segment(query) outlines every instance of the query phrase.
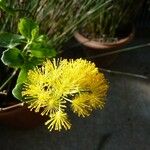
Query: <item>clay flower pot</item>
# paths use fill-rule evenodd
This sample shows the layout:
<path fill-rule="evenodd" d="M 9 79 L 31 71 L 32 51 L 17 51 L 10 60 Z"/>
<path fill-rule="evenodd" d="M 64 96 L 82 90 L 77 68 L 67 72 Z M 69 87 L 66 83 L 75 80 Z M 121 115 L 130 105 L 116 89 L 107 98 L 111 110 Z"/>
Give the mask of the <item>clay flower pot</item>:
<path fill-rule="evenodd" d="M 0 124 L 2 124 L 9 127 L 13 128 L 22 129 L 31 129 L 38 126 L 38 125 L 42 124 L 45 120 L 45 118 L 44 117 L 39 114 L 41 113 L 35 113 L 34 111 L 30 111 L 27 107 L 27 104 L 23 103 L 17 103 L 15 104 L 11 104 L 13 105 L 4 108 L 0 108 Z"/>
<path fill-rule="evenodd" d="M 75 39 L 79 42 L 85 46 L 90 48 L 99 50 L 102 49 L 102 50 L 106 49 L 110 49 L 119 48 L 127 44 L 133 39 L 134 35 L 134 30 L 132 30 L 132 32 L 126 37 L 118 40 L 118 41 L 110 43 L 102 43 L 98 41 L 91 40 L 85 37 L 81 34 L 79 32 L 75 32 L 74 35 Z"/>
<path fill-rule="evenodd" d="M 101 67 L 110 65 L 116 58 L 118 55 L 118 54 L 101 57 L 97 57 L 97 58 L 94 56 L 108 52 L 110 52 L 120 48 L 126 45 L 133 39 L 134 35 L 134 29 L 132 29 L 132 32 L 126 37 L 118 40 L 118 41 L 110 43 L 102 43 L 98 41 L 91 40 L 87 38 L 78 32 L 75 32 L 74 35 L 75 39 L 80 43 L 81 43 L 82 46 L 84 51 L 87 58 L 89 58 L 97 64 L 97 66 Z"/>

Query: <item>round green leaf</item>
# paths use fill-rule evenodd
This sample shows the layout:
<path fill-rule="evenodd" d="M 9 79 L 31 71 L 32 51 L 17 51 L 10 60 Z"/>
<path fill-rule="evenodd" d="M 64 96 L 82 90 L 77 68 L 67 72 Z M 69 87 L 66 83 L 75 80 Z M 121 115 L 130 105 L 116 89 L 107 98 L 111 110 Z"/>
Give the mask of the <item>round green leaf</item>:
<path fill-rule="evenodd" d="M 8 66 L 18 68 L 22 66 L 24 62 L 23 56 L 21 54 L 20 50 L 16 48 L 12 48 L 14 49 L 9 49 L 3 52 L 2 57 L 1 59 L 4 64 Z"/>
<path fill-rule="evenodd" d="M 21 19 L 20 20 L 20 21 L 18 25 L 19 32 L 26 38 L 30 40 L 34 37 L 38 35 L 39 29 L 39 27 L 37 23 L 36 23 L 32 20 L 28 18 L 23 18 Z"/>

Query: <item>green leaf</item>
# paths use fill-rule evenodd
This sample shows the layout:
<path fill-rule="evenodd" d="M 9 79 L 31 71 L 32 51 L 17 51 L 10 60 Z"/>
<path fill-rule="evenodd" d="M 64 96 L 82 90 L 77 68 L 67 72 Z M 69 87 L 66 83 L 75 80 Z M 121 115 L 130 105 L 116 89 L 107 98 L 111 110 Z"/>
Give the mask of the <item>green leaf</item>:
<path fill-rule="evenodd" d="M 15 87 L 12 91 L 12 93 L 14 97 L 20 100 L 22 100 L 22 94 L 21 94 L 23 86 L 23 83 L 18 83 L 18 85 L 17 83 Z"/>
<path fill-rule="evenodd" d="M 41 43 L 32 43 L 31 47 L 30 47 L 32 55 L 38 58 L 49 58 L 57 56 L 56 55 L 56 50 Z"/>
<path fill-rule="evenodd" d="M 33 36 L 37 35 L 39 31 L 39 27 L 38 24 L 33 21 L 33 20 L 25 18 L 20 19 L 20 22 L 18 23 L 18 27 L 19 31 L 23 36 L 29 40 L 30 40 L 34 37 Z"/>
<path fill-rule="evenodd" d="M 31 37 L 33 41 L 35 39 L 38 38 L 39 34 L 39 27 L 38 26 L 31 31 Z"/>
<path fill-rule="evenodd" d="M 22 83 L 26 82 L 28 71 L 32 69 L 36 66 L 42 64 L 43 60 L 44 59 L 39 59 L 35 57 L 32 57 L 31 59 L 25 62 L 23 66 L 22 66 L 18 76 L 17 83 Z"/>
<path fill-rule="evenodd" d="M 32 57 L 28 63 L 30 67 L 30 69 L 33 69 L 35 66 L 40 65 L 42 64 L 45 59 L 42 58 Z"/>
<path fill-rule="evenodd" d="M 31 69 L 32 69 L 40 63 L 41 65 L 41 60 L 40 60 L 36 58 L 32 58 L 29 62 L 25 62 L 27 63 L 23 65 L 19 73 L 16 86 L 15 87 L 12 91 L 12 92 L 14 96 L 15 97 L 20 100 L 24 100 L 21 93 L 22 91 L 23 86 L 27 79 L 28 75 L 28 71 Z"/>
<path fill-rule="evenodd" d="M 45 35 L 41 35 L 37 37 L 39 38 L 36 39 L 36 42 L 40 43 L 47 44 L 48 40 L 48 37 Z"/>
<path fill-rule="evenodd" d="M 9 49 L 4 51 L 2 55 L 1 59 L 4 64 L 8 66 L 17 68 L 21 67 L 24 63 L 24 60 L 22 55 L 21 54 L 20 50 L 16 48 L 12 48 L 14 49 Z"/>
<path fill-rule="evenodd" d="M 29 69 L 25 68 L 27 67 L 22 67 L 20 71 L 18 76 L 17 83 L 24 83 L 25 82 L 27 78 L 27 74 Z"/>
<path fill-rule="evenodd" d="M 6 33 L 0 33 L 0 47 L 11 48 L 15 47 L 16 46 L 21 44 L 24 39 L 24 37 L 20 35 L 16 34 L 9 33 L 5 32 Z"/>
<path fill-rule="evenodd" d="M 41 48 L 39 49 L 32 49 L 32 52 L 33 56 L 37 57 L 38 58 L 51 58 L 56 56 L 56 51 L 53 49 L 45 48 Z"/>

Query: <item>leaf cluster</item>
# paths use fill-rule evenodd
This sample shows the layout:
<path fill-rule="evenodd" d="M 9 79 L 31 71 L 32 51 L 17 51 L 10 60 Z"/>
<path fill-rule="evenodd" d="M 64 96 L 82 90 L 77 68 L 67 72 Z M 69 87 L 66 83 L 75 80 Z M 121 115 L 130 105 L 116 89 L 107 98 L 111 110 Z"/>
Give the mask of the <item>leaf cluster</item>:
<path fill-rule="evenodd" d="M 23 84 L 26 80 L 28 70 L 33 68 L 37 65 L 41 64 L 46 58 L 50 58 L 55 57 L 57 53 L 56 52 L 52 45 L 49 41 L 48 37 L 45 35 L 41 35 L 39 29 L 39 25 L 31 19 L 23 18 L 21 18 L 18 24 L 18 30 L 20 34 L 15 34 L 8 32 L 6 32 L 0 33 L 0 47 L 6 48 L 6 49 L 3 53 L 1 59 L 4 64 L 9 67 L 11 67 L 17 70 L 18 70 L 19 73 L 16 85 L 14 89 L 13 90 L 13 94 L 16 98 L 21 99 L 21 91 Z"/>

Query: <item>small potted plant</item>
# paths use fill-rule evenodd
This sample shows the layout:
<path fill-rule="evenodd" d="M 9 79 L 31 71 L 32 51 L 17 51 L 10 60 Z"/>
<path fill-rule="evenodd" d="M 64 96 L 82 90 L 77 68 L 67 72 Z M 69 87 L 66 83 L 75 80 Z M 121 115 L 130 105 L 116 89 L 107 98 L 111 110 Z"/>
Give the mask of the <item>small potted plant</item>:
<path fill-rule="evenodd" d="M 0 117 L 0 121 L 3 123 L 18 127 L 28 128 L 34 126 L 48 118 L 46 125 L 48 125 L 49 130 L 55 129 L 56 130 L 60 130 L 64 127 L 66 129 L 70 129 L 71 125 L 67 113 L 69 105 L 75 114 L 84 117 L 90 115 L 93 109 L 101 108 L 104 106 L 108 85 L 104 75 L 97 69 L 93 63 L 81 59 L 75 60 L 69 60 L 53 59 L 59 52 L 55 49 L 59 50 L 62 46 L 73 34 L 73 33 L 82 22 L 90 15 L 99 9 L 91 2 L 91 10 L 87 9 L 86 11 L 87 15 L 83 15 L 85 11 L 84 7 L 80 7 L 81 16 L 77 15 L 73 19 L 74 22 L 70 24 L 70 19 L 64 21 L 64 19 L 68 19 L 68 8 L 71 12 L 70 6 L 74 7 L 78 6 L 74 4 L 66 6 L 62 1 L 59 4 L 56 0 L 49 4 L 48 1 L 34 1 L 30 2 L 24 1 L 19 1 L 19 3 L 15 1 L 10 1 L 0 0 L 1 15 L 0 26 L 1 27 L 0 34 L 1 60 L 2 60 L 1 67 L 1 76 L 0 95 L 3 100 L 1 100 Z M 55 17 L 54 12 L 56 8 L 59 8 L 59 13 Z M 64 11 L 60 10 L 61 6 L 64 6 Z M 50 17 L 51 21 L 47 22 L 47 17 Z M 62 11 L 66 15 L 62 18 Z M 29 111 L 34 109 L 36 113 Z M 64 24 L 64 28 L 62 25 L 62 20 Z M 96 80 L 98 84 L 94 84 Z"/>
<path fill-rule="evenodd" d="M 112 49 L 120 47 L 128 43 L 133 38 L 134 34 L 134 28 L 133 26 L 135 17 L 139 9 L 143 2 L 143 1 L 128 0 L 124 1 L 120 0 L 112 0 L 112 1 L 108 3 L 108 0 L 103 0 L 107 5 L 101 9 L 100 9 L 99 13 L 96 14 L 94 18 L 90 18 L 87 22 L 84 22 L 84 24 L 80 30 L 78 31 L 80 32 L 75 32 L 75 38 L 80 42 L 87 47 L 94 49 Z"/>

